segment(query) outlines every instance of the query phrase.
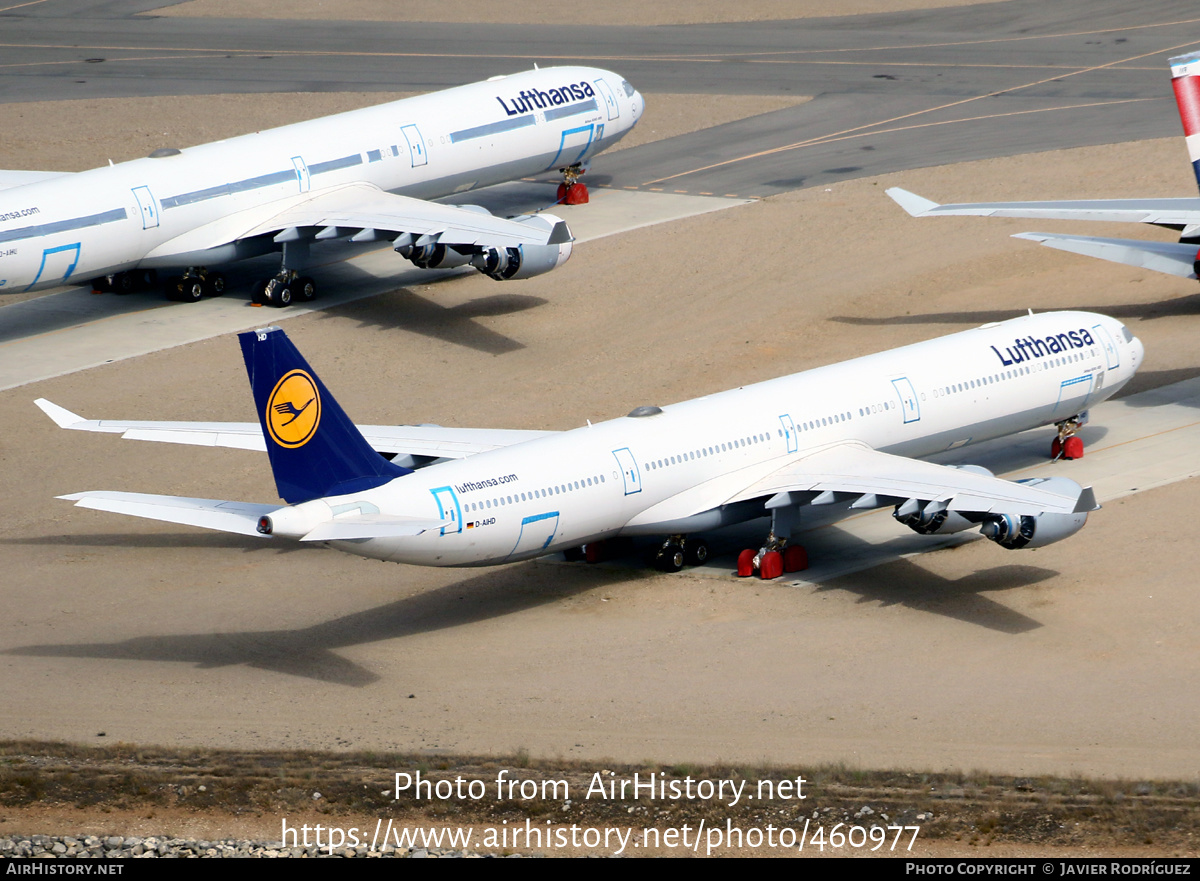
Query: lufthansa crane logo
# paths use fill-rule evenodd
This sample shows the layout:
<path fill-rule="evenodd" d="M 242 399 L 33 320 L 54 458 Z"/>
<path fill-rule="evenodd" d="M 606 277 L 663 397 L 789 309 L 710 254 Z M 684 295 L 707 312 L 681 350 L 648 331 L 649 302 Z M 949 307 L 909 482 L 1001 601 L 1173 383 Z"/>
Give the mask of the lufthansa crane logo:
<path fill-rule="evenodd" d="M 274 388 L 268 400 L 265 413 L 265 423 L 272 439 L 279 445 L 289 448 L 298 448 L 308 442 L 316 432 L 321 416 L 321 402 L 315 382 L 307 372 L 297 369 L 289 372 L 281 378 Z"/>

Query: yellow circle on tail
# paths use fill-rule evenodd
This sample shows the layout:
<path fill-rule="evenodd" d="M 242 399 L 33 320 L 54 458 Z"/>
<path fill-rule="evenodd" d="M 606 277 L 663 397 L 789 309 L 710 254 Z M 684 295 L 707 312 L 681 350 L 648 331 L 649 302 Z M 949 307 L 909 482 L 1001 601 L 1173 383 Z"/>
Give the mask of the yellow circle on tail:
<path fill-rule="evenodd" d="M 289 372 L 279 380 L 268 399 L 264 420 L 271 438 L 279 445 L 289 448 L 297 448 L 307 443 L 316 432 L 320 420 L 321 406 L 320 397 L 315 382 L 307 372 L 297 369 Z"/>

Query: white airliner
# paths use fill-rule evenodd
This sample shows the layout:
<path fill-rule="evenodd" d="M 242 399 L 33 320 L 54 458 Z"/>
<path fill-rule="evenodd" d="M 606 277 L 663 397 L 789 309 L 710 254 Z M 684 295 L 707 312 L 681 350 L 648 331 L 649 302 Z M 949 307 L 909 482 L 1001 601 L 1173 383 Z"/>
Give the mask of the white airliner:
<path fill-rule="evenodd" d="M 282 252 L 281 271 L 256 285 L 255 298 L 278 306 L 314 297 L 315 281 L 304 274 L 311 246 L 329 240 L 390 241 L 395 250 L 422 269 L 471 265 L 495 279 L 524 278 L 550 271 L 569 258 L 572 237 L 565 222 L 549 213 L 503 219 L 475 206 L 458 207 L 426 201 L 553 169 L 576 175 L 597 153 L 616 142 L 635 125 L 645 106 L 641 95 L 616 73 L 587 67 L 557 67 L 531 71 L 190 148 L 157 150 L 148 157 L 75 174 L 0 170 L 0 294 L 96 280 L 122 290 L 151 281 L 158 269 L 181 273 L 168 282 L 169 295 L 191 301 L 224 291 L 224 278 L 210 268 L 275 251 Z"/>
<path fill-rule="evenodd" d="M 1124 325 L 1109 317 L 1080 311 L 1027 316 L 673 405 L 638 407 L 622 418 L 563 432 L 463 429 L 428 426 L 354 426 L 281 329 L 271 327 L 239 335 L 260 423 L 188 423 L 91 421 L 42 399 L 36 403 L 62 428 L 123 434 L 128 439 L 267 450 L 284 506 L 103 491 L 62 496 L 84 507 L 254 536 L 324 543 L 350 553 L 390 561 L 437 566 L 479 566 L 523 560 L 623 536 L 664 536 L 657 565 L 671 571 L 707 557 L 707 546 L 694 534 L 769 515 L 773 526 L 759 557 L 764 578 L 780 574 L 780 551 L 808 506 L 840 505 L 844 510 L 894 506 L 896 519 L 923 534 L 950 533 L 976 527 L 1006 548 L 1038 547 L 1076 533 L 1096 505 L 1093 493 L 1064 476 L 1007 482 L 976 466 L 957 468 L 920 461 L 919 457 L 1040 426 L 1081 422 L 1088 407 L 1111 396 L 1133 376 L 1143 357 L 1142 344 Z"/>
<path fill-rule="evenodd" d="M 1057 249 L 1192 279 L 1200 278 L 1200 198 L 1169 198 L 940 204 L 899 188 L 890 188 L 887 194 L 913 217 L 957 215 L 1144 223 L 1180 231 L 1179 242 L 1163 242 L 1095 237 L 1056 233 L 1024 232 L 1013 236 Z M 1200 185 L 1200 52 L 1170 58 L 1173 88 L 1184 130 L 1188 152 L 1197 180 Z"/>

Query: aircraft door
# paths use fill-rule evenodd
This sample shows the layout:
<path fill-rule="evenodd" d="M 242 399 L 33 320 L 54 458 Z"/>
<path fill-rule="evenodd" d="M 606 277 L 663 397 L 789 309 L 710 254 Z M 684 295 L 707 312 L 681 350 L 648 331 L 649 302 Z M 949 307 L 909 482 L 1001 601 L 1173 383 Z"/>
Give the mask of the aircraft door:
<path fill-rule="evenodd" d="M 77 266 L 80 258 L 81 243 L 77 242 L 70 244 L 44 249 L 38 272 L 29 287 L 44 281 L 55 280 L 67 281 Z"/>
<path fill-rule="evenodd" d="M 453 488 L 448 486 L 430 490 L 438 503 L 441 519 L 452 520 L 453 524 L 441 527 L 439 535 L 456 534 L 462 532 L 462 522 L 461 507 Z"/>
<path fill-rule="evenodd" d="M 551 544 L 556 534 L 560 515 L 558 511 L 551 511 L 522 518 L 520 532 L 516 543 L 508 558 L 529 553 L 539 553 Z"/>
<path fill-rule="evenodd" d="M 140 186 L 132 189 L 139 206 L 143 224 L 143 229 L 150 229 L 159 227 L 159 216 L 156 201 L 147 186 Z"/>
<path fill-rule="evenodd" d="M 402 132 L 408 144 L 412 167 L 426 166 L 427 162 L 427 155 L 422 137 L 416 125 L 410 124 L 401 127 Z"/>
<path fill-rule="evenodd" d="M 626 496 L 641 492 L 640 473 L 636 461 L 628 448 L 613 450 L 613 454 L 621 468 L 624 481 L 624 493 Z"/>
<path fill-rule="evenodd" d="M 593 142 L 597 139 L 596 126 L 589 124 L 581 126 L 563 130 L 560 139 L 560 146 L 552 162 L 548 165 L 546 170 L 570 166 L 582 161 Z"/>
<path fill-rule="evenodd" d="M 779 417 L 787 444 L 787 453 L 797 452 L 798 444 L 796 431 L 792 417 L 788 414 L 782 414 Z"/>
<path fill-rule="evenodd" d="M 906 377 L 900 377 L 891 381 L 899 397 L 905 424 L 920 421 L 919 402 L 911 381 Z"/>
<path fill-rule="evenodd" d="M 607 82 L 603 79 L 596 79 L 594 83 L 600 95 L 602 96 L 606 106 L 608 115 L 608 120 L 612 120 L 618 118 L 620 114 L 619 104 L 612 90 Z"/>
<path fill-rule="evenodd" d="M 1090 396 L 1097 386 L 1093 386 L 1094 378 L 1092 374 L 1085 374 L 1061 381 L 1059 397 L 1053 412 L 1054 417 L 1059 415 L 1062 410 L 1062 415 L 1084 409 Z"/>
<path fill-rule="evenodd" d="M 309 192 L 311 188 L 311 178 L 309 170 L 303 158 L 299 156 L 293 156 L 292 161 L 295 168 L 299 187 L 299 193 Z"/>
<path fill-rule="evenodd" d="M 1120 366 L 1119 352 L 1111 336 L 1103 326 L 1098 324 L 1092 327 L 1097 339 L 1103 346 L 1107 360 L 1107 366 L 1110 371 Z"/>

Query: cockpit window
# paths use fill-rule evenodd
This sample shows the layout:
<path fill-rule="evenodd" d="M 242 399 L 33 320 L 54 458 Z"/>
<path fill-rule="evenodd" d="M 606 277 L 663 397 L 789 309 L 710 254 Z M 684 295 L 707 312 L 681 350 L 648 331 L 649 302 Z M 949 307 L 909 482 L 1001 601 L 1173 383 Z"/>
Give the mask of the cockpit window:
<path fill-rule="evenodd" d="M 1126 326 L 1122 324 L 1121 327 L 1121 331 L 1127 343 L 1132 342 L 1134 336 L 1130 330 Z"/>
<path fill-rule="evenodd" d="M 624 90 L 627 97 L 633 97 L 635 90 L 631 83 L 626 80 L 622 80 L 621 85 Z"/>

